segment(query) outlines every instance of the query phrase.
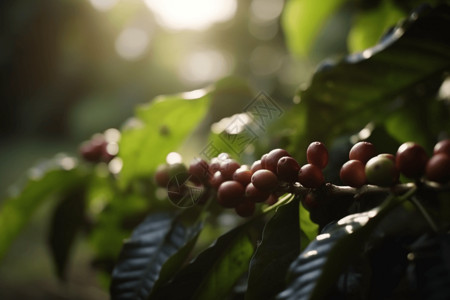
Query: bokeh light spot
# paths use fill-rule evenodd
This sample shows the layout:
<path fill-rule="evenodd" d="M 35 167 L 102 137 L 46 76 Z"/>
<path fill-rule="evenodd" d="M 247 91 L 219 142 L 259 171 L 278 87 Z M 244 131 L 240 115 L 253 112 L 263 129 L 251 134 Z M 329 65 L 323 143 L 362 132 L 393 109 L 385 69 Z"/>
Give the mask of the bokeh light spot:
<path fill-rule="evenodd" d="M 125 29 L 121 32 L 116 40 L 115 45 L 116 50 L 119 55 L 123 58 L 127 60 L 134 60 L 140 58 L 145 52 L 149 44 L 150 40 L 148 33 L 142 29 L 129 27 Z"/>
<path fill-rule="evenodd" d="M 224 76 L 231 71 L 232 64 L 231 59 L 225 54 L 217 50 L 208 49 L 194 52 L 187 55 L 181 63 L 178 72 L 181 79 L 188 83 L 202 83 L 214 81 Z"/>

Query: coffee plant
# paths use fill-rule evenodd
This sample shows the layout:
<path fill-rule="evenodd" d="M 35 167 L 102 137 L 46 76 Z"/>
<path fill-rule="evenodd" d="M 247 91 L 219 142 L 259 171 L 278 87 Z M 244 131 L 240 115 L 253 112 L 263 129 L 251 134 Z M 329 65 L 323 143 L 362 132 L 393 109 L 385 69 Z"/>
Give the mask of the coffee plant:
<path fill-rule="evenodd" d="M 57 276 L 65 279 L 76 237 L 81 234 L 88 240 L 95 254 L 91 263 L 100 273 L 112 299 L 450 299 L 450 111 L 449 106 L 450 36 L 450 6 L 435 3 L 416 8 L 385 33 L 377 44 L 336 60 L 323 62 L 312 76 L 308 86 L 300 88 L 290 107 L 282 107 L 264 93 L 250 95 L 248 86 L 234 78 L 226 78 L 202 90 L 154 99 L 149 105 L 137 107 L 136 114 L 119 129 L 109 129 L 80 145 L 78 157 L 60 155 L 30 170 L 30 178 L 20 191 L 5 201 L 0 211 L 0 257 L 5 254 L 9 246 L 39 206 L 47 199 L 57 200 L 47 237 Z M 285 7 L 283 23 L 289 47 L 294 54 L 303 54 L 312 43 L 305 36 L 296 37 L 303 22 L 295 9 L 305 1 L 289 1 Z M 210 129 L 225 122 L 212 117 L 211 108 L 231 97 L 242 97 L 248 100 L 220 131 Z M 350 37 L 355 49 L 365 44 L 357 36 L 364 26 L 355 23 Z M 323 4 L 323 10 L 336 10 L 335 4 Z"/>

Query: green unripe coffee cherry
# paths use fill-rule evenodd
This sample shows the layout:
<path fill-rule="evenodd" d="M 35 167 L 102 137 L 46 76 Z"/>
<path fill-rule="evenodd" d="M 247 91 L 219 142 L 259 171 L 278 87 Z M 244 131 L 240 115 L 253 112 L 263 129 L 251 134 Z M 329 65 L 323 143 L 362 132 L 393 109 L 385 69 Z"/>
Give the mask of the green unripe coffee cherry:
<path fill-rule="evenodd" d="M 369 160 L 366 164 L 365 169 L 366 177 L 369 183 L 380 186 L 390 186 L 397 182 L 399 176 L 399 172 L 396 168 L 394 161 L 386 155 L 381 154 L 374 157 Z"/>

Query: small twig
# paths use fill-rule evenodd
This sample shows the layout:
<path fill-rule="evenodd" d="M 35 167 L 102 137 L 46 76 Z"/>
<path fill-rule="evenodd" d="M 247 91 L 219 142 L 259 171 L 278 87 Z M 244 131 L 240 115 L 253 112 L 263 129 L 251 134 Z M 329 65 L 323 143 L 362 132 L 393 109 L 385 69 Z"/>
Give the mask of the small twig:
<path fill-rule="evenodd" d="M 391 193 L 397 195 L 401 195 L 417 186 L 413 183 L 398 184 L 391 187 L 382 187 L 374 185 L 364 185 L 360 188 L 356 188 L 348 186 L 340 186 L 329 183 L 326 183 L 325 185 L 319 188 L 324 192 L 329 195 L 344 196 L 352 196 L 356 198 L 366 195 L 370 194 Z M 314 189 L 304 187 L 297 183 L 289 186 L 283 186 L 282 191 L 293 194 L 305 196 Z"/>
<path fill-rule="evenodd" d="M 418 209 L 431 228 L 434 232 L 438 232 L 439 230 L 439 229 L 436 223 L 425 208 L 416 197 L 414 197 L 414 196 L 410 198 L 410 200 Z"/>

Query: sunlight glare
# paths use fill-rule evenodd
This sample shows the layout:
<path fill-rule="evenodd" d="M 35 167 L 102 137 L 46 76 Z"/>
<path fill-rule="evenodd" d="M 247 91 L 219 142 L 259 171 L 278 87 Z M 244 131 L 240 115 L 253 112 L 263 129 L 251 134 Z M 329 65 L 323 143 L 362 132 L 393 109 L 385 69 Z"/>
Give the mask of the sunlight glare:
<path fill-rule="evenodd" d="M 237 0 L 218 0 L 214 1 L 204 0 L 192 0 L 188 1 L 182 0 L 144 0 L 149 9 L 155 13 L 158 22 L 161 26 L 177 30 L 187 29 L 200 30 L 205 29 L 214 23 L 226 21 L 233 17 L 237 8 Z"/>
<path fill-rule="evenodd" d="M 90 0 L 91 3 L 94 8 L 100 11 L 106 11 L 112 8 L 116 5 L 119 0 Z"/>

